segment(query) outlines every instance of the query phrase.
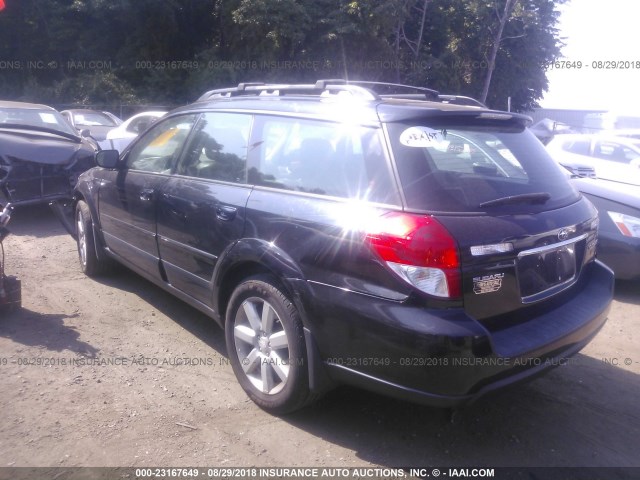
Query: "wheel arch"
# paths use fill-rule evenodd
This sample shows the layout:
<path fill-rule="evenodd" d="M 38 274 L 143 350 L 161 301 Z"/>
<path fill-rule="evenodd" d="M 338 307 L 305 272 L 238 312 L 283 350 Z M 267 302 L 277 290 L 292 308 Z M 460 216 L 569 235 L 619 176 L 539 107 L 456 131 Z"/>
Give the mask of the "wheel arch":
<path fill-rule="evenodd" d="M 297 264 L 287 253 L 270 242 L 258 239 L 242 239 L 225 250 L 218 260 L 213 276 L 213 305 L 223 325 L 230 297 L 235 289 L 244 279 L 261 274 L 271 275 L 295 305 L 299 312 L 305 327 L 309 327 L 309 313 L 310 293 L 301 268 Z"/>
<path fill-rule="evenodd" d="M 315 394 L 320 395 L 335 386 L 324 367 L 314 332 L 312 293 L 301 269 L 291 257 L 272 243 L 256 239 L 243 239 L 232 246 L 221 256 L 214 272 L 214 309 L 218 314 L 218 321 L 224 330 L 227 309 L 233 292 L 245 279 L 260 275 L 268 275 L 274 278 L 277 284 L 294 304 L 302 321 L 306 354 L 308 363 L 309 388 Z"/>

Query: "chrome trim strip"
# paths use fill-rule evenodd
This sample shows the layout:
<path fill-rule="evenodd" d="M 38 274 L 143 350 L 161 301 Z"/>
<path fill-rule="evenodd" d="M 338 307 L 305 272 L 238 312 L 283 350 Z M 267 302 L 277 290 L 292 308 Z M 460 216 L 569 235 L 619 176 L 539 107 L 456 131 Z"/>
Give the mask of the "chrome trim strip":
<path fill-rule="evenodd" d="M 351 289 L 344 287 L 340 287 L 333 285 L 313 280 L 307 280 L 308 283 L 314 284 L 339 290 L 345 293 L 355 294 L 371 298 L 382 299 L 391 301 L 396 302 L 401 302 L 407 299 L 409 297 L 405 295 L 398 295 L 394 298 L 386 297 L 381 295 L 376 295 L 372 293 L 369 293 Z"/>
<path fill-rule="evenodd" d="M 528 250 L 522 251 L 518 254 L 518 258 L 529 255 L 542 253 L 546 251 L 554 250 L 561 247 L 576 243 L 587 238 L 589 234 L 584 234 L 579 236 L 560 242 L 535 248 Z"/>
<path fill-rule="evenodd" d="M 107 248 L 113 251 L 109 246 L 109 241 L 107 241 L 108 238 L 113 240 L 115 242 L 135 250 L 140 253 L 144 256 L 151 258 L 155 260 L 160 260 L 157 256 L 142 249 L 111 234 L 107 232 L 103 232 L 103 235 L 107 244 Z M 122 257 L 122 256 L 114 251 L 118 256 Z"/>
<path fill-rule="evenodd" d="M 163 259 L 161 259 L 163 266 L 168 267 L 176 271 L 184 272 L 190 278 L 194 280 L 203 287 L 211 287 L 211 282 L 204 279 L 195 274 L 176 265 Z M 171 283 L 168 284 L 172 285 Z"/>
<path fill-rule="evenodd" d="M 215 262 L 218 258 L 218 256 L 196 248 L 163 236 L 159 235 L 158 239 L 164 242 L 183 249 L 189 251 L 189 252 L 209 259 Z"/>
<path fill-rule="evenodd" d="M 101 217 L 114 221 L 114 223 L 118 223 L 127 227 L 130 227 L 143 234 L 155 238 L 157 237 L 157 234 L 153 231 L 145 229 L 134 224 L 112 216 L 107 214 L 102 214 Z M 103 233 L 108 233 L 103 230 Z M 116 238 L 118 237 L 113 237 Z"/>
<path fill-rule="evenodd" d="M 577 281 L 580 270 L 576 262 L 574 275 L 570 278 L 559 284 L 553 285 L 546 289 L 531 295 L 525 296 L 521 296 L 521 302 L 524 304 L 531 304 L 559 293 L 572 285 Z M 552 251 L 565 246 L 573 245 L 587 238 L 589 234 L 584 234 L 568 240 L 520 252 L 518 255 L 518 259 L 527 256 Z M 518 274 L 518 267 L 516 262 L 516 271 Z M 574 261 L 577 261 L 574 254 Z"/>

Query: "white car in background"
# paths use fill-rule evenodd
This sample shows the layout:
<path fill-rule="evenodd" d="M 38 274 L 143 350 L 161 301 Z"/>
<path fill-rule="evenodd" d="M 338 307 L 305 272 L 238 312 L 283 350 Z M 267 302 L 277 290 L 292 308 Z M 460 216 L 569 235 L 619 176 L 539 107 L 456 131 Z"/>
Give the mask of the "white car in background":
<path fill-rule="evenodd" d="M 100 142 L 101 149 L 113 149 L 121 151 L 135 138 L 152 124 L 167 113 L 166 111 L 149 111 L 136 114 L 126 120 L 119 126 L 108 132 L 105 141 Z"/>
<path fill-rule="evenodd" d="M 637 185 L 640 185 L 640 140 L 623 137 L 598 135 L 564 134 L 555 136 L 546 147 L 551 156 L 559 163 L 575 173 L 580 173 L 578 167 L 592 167 L 597 177 L 605 179 Z"/>
<path fill-rule="evenodd" d="M 122 124 L 122 120 L 110 112 L 87 109 L 68 109 L 60 112 L 65 119 L 83 136 L 90 136 L 98 143 L 105 140 L 108 132 Z"/>

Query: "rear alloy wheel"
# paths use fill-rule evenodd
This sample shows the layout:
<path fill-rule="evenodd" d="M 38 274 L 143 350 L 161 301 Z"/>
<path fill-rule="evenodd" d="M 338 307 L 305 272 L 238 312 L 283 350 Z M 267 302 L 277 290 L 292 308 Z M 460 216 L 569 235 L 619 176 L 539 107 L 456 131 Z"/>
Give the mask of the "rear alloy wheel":
<path fill-rule="evenodd" d="M 83 201 L 77 202 L 75 218 L 76 220 L 76 227 L 77 245 L 80 263 L 82 271 L 88 276 L 96 276 L 100 274 L 105 273 L 110 265 L 110 261 L 97 258 L 93 226 L 90 210 L 87 204 Z"/>
<path fill-rule="evenodd" d="M 309 397 L 308 374 L 303 330 L 297 309 L 284 293 L 276 285 L 275 279 L 267 275 L 254 277 L 245 281 L 238 286 L 232 295 L 227 312 L 226 325 L 226 342 L 228 352 L 234 372 L 244 390 L 255 403 L 267 411 L 278 414 L 288 413 L 303 407 Z"/>

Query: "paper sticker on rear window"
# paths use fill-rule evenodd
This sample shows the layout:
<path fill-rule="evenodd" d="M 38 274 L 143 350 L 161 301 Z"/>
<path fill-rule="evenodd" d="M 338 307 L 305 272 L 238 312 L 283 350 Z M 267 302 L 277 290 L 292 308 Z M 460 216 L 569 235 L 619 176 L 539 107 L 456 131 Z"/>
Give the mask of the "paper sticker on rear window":
<path fill-rule="evenodd" d="M 49 113 L 39 113 L 41 120 L 45 123 L 57 124 L 56 118 L 53 114 Z"/>
<path fill-rule="evenodd" d="M 435 146 L 446 139 L 446 130 L 437 130 L 422 126 L 416 126 L 408 128 L 402 132 L 399 139 L 401 144 L 408 147 L 422 148 Z"/>

